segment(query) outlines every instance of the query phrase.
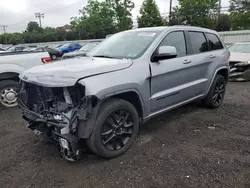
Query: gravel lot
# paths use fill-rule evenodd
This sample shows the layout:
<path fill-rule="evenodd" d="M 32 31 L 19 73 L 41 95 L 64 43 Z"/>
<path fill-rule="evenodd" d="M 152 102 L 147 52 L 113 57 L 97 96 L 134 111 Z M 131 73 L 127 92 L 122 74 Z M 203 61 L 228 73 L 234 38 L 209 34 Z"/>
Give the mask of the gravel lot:
<path fill-rule="evenodd" d="M 17 109 L 5 110 L 0 110 L 0 188 L 79 188 L 92 187 L 96 188 L 103 187 L 107 188 L 132 187 L 166 188 L 169 187 L 181 188 L 196 187 L 227 187 L 243 187 L 250 188 L 250 150 L 249 146 L 250 140 L 250 83 L 229 83 L 225 101 L 222 107 L 216 110 L 210 110 L 194 105 L 189 105 L 163 115 L 154 119 L 142 126 L 139 137 L 129 152 L 118 158 L 110 160 L 105 160 L 90 154 L 86 154 L 81 161 L 74 163 L 70 163 L 61 158 L 59 152 L 55 146 L 42 138 L 36 136 L 29 130 L 25 126 Z"/>

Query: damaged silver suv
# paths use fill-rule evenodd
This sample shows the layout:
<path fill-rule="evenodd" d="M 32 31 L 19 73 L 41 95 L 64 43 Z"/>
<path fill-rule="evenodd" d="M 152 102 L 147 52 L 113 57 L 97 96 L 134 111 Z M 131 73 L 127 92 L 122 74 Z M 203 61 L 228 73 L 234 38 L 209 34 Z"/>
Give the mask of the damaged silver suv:
<path fill-rule="evenodd" d="M 23 118 L 28 122 L 28 127 L 38 134 L 44 133 L 59 142 L 62 155 L 65 159 L 73 161 L 78 160 L 82 149 L 82 141 L 91 150 L 98 155 L 107 158 L 117 157 L 127 151 L 135 140 L 140 124 L 157 115 L 198 99 L 202 100 L 205 105 L 211 108 L 216 108 L 220 106 L 223 100 L 229 72 L 229 53 L 220 40 L 216 32 L 207 29 L 185 26 L 174 26 L 170 27 L 143 28 L 127 31 L 116 34 L 107 39 L 85 57 L 67 60 L 35 67 L 24 72 L 20 75 L 21 85 L 18 101 L 23 114 Z"/>

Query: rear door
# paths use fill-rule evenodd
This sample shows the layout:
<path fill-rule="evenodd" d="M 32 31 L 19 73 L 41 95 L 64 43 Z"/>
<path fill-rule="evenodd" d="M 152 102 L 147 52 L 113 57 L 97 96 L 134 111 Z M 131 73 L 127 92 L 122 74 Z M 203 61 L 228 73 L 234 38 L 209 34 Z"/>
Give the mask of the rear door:
<path fill-rule="evenodd" d="M 177 57 L 172 59 L 168 59 L 150 63 L 151 69 L 151 98 L 150 102 L 151 108 L 151 114 L 165 108 L 180 104 L 181 103 L 190 99 L 194 98 L 200 94 L 202 90 L 201 88 L 204 81 L 201 69 L 206 58 L 203 59 L 196 55 L 197 61 L 194 57 L 195 55 L 190 54 L 190 42 L 187 37 L 188 33 L 187 31 L 179 30 L 167 33 L 165 37 L 157 48 L 156 50 L 161 46 L 174 46 L 177 51 Z M 203 36 L 205 40 L 205 36 L 203 35 Z M 208 50 L 208 47 L 205 48 Z"/>
<path fill-rule="evenodd" d="M 209 44 L 204 32 L 200 31 L 188 31 L 188 40 L 190 48 L 190 55 L 189 57 L 191 62 L 192 68 L 192 72 L 196 73 L 195 79 L 197 83 L 195 87 L 196 93 L 197 95 L 201 95 L 205 94 L 207 86 L 209 80 L 207 75 L 209 71 L 209 67 L 210 67 L 212 63 L 214 58 L 209 50 Z"/>
<path fill-rule="evenodd" d="M 225 64 L 228 62 L 229 54 L 229 53 L 226 47 L 225 49 L 222 43 L 217 35 L 213 33 L 205 33 L 206 36 L 209 44 L 210 55 L 211 63 L 210 67 L 208 67 L 208 70 L 214 70 L 212 71 L 207 72 L 207 76 L 208 78 L 212 78 L 214 71 L 215 70 L 219 67 L 217 66 L 222 66 L 219 64 Z"/>

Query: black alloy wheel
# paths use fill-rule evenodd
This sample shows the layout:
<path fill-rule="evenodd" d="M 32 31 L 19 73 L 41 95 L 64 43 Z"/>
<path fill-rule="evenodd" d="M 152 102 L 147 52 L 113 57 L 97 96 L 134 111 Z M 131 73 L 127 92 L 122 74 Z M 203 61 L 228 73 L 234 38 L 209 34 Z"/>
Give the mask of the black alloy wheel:
<path fill-rule="evenodd" d="M 207 95 L 203 100 L 203 104 L 208 107 L 211 108 L 218 108 L 222 103 L 224 99 L 226 88 L 226 82 L 225 78 L 221 75 L 216 75 L 216 76 L 213 82 Z"/>
<path fill-rule="evenodd" d="M 133 133 L 133 130 L 134 122 L 130 112 L 124 109 L 125 110 L 118 110 L 114 112 L 109 116 L 108 117 L 105 122 L 102 129 L 101 136 L 102 144 L 108 149 L 112 151 L 121 149 L 123 147 L 127 144 L 131 137 Z"/>
<path fill-rule="evenodd" d="M 221 79 L 217 81 L 215 85 L 213 96 L 213 103 L 216 105 L 220 105 L 224 97 L 225 89 L 225 84 L 223 80 Z"/>
<path fill-rule="evenodd" d="M 87 145 L 88 145 L 89 149 L 98 155 L 107 158 L 113 158 L 118 156 L 126 152 L 132 145 L 136 138 L 138 132 L 139 126 L 139 118 L 138 113 L 135 107 L 129 102 L 123 99 L 111 98 L 103 102 L 99 110 L 93 130 L 90 136 L 86 141 Z"/>

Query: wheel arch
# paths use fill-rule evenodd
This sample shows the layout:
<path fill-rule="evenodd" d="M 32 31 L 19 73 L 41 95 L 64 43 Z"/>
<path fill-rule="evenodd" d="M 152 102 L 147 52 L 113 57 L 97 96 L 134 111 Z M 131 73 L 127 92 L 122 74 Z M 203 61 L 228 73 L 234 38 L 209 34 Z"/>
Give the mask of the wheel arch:
<path fill-rule="evenodd" d="M 6 80 L 10 80 L 19 81 L 19 73 L 15 72 L 2 72 L 4 73 L 0 73 L 0 81 Z"/>
<path fill-rule="evenodd" d="M 216 74 L 217 76 L 218 74 L 223 76 L 225 79 L 227 83 L 229 78 L 229 73 L 228 69 L 224 68 L 223 68 L 219 70 L 218 70 Z"/>
<path fill-rule="evenodd" d="M 142 99 L 138 91 L 134 89 L 127 89 L 129 90 L 118 91 L 120 92 L 115 92 L 105 96 L 102 101 L 102 102 L 111 98 L 117 98 L 125 100 L 131 103 L 136 109 L 140 118 L 142 118 L 144 115 L 144 107 Z"/>
<path fill-rule="evenodd" d="M 93 107 L 89 119 L 85 121 L 81 121 L 78 128 L 78 137 L 84 139 L 89 138 L 89 137 L 93 130 L 93 128 L 95 125 L 97 116 L 100 108 L 103 103 L 104 102 L 110 99 L 116 98 L 125 100 L 131 103 L 136 109 L 138 113 L 140 120 L 142 120 L 144 112 L 144 108 L 141 96 L 140 95 L 137 90 L 133 89 L 128 89 L 130 90 L 125 90 L 108 94 L 102 97 L 101 99 L 95 96 L 91 96 L 90 98 L 91 102 L 89 104 Z"/>
<path fill-rule="evenodd" d="M 212 79 L 211 80 L 208 88 L 206 92 L 206 96 L 207 95 L 209 91 L 216 76 L 216 75 L 220 74 L 218 75 L 222 75 L 225 79 L 227 83 L 228 82 L 229 74 L 229 70 L 227 66 L 223 66 L 223 67 L 218 68 L 213 75 Z"/>

